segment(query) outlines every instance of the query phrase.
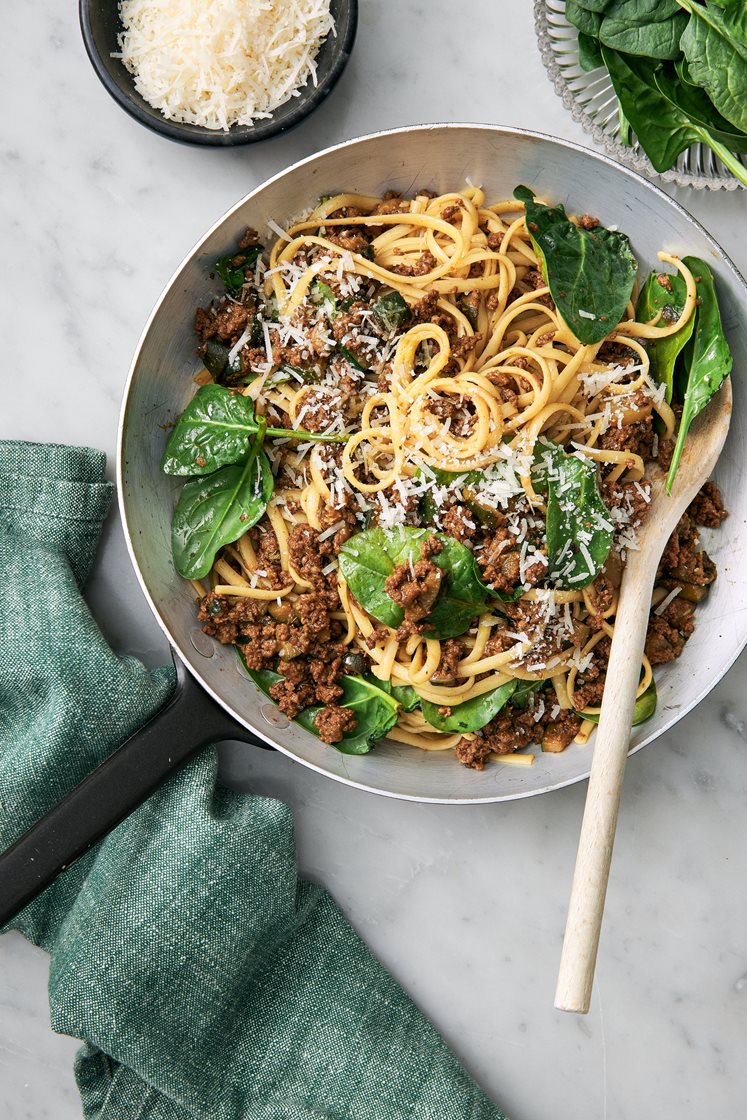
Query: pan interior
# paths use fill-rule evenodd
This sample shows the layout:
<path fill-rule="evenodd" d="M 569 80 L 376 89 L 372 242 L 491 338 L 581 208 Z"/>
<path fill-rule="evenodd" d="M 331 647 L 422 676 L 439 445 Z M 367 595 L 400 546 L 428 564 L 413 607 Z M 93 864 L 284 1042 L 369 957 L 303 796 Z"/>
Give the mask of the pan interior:
<path fill-rule="evenodd" d="M 720 303 L 737 375 L 747 362 L 747 293 L 743 280 L 716 244 L 686 212 L 661 191 L 607 159 L 580 147 L 535 134 L 491 127 L 439 125 L 384 133 L 343 144 L 297 164 L 249 194 L 212 228 L 181 265 L 152 314 L 135 357 L 123 406 L 120 436 L 120 505 L 136 570 L 160 625 L 199 680 L 242 724 L 296 759 L 338 780 L 397 797 L 450 802 L 494 801 L 542 793 L 588 776 L 591 748 L 572 745 L 561 755 L 539 753 L 531 767 L 490 764 L 481 773 L 465 769 L 448 752 L 429 752 L 385 742 L 365 757 L 344 756 L 285 719 L 240 670 L 235 653 L 205 637 L 197 626 L 192 591 L 174 572 L 170 550 L 170 521 L 180 484 L 158 471 L 167 425 L 174 421 L 196 390 L 192 378 L 199 370 L 192 325 L 195 308 L 210 301 L 216 291 L 209 275 L 213 262 L 234 245 L 247 225 L 264 231 L 270 218 L 281 225 L 311 207 L 320 195 L 345 191 L 378 194 L 390 189 L 409 194 L 418 187 L 444 192 L 461 188 L 468 179 L 483 186 L 489 199 L 507 198 L 519 182 L 534 188 L 540 196 L 565 205 L 571 211 L 592 213 L 629 234 L 643 271 L 655 266 L 657 250 L 704 257 L 717 276 Z M 740 466 L 744 461 L 747 399 L 735 385 L 732 430 L 715 475 L 731 515 L 717 533 L 704 532 L 705 545 L 717 564 L 719 576 L 705 603 L 698 608 L 696 630 L 679 659 L 656 674 L 660 701 L 654 718 L 633 732 L 633 750 L 653 740 L 701 700 L 735 659 L 747 640 L 747 582 L 738 576 L 738 558 L 747 541 L 747 490 L 740 485 Z"/>

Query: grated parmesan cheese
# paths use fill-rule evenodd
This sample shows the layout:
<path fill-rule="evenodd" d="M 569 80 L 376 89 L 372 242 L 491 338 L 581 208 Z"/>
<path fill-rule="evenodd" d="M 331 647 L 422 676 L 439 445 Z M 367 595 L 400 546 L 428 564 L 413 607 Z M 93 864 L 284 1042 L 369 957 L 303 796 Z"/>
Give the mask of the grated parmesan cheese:
<path fill-rule="evenodd" d="M 669 593 L 655 609 L 654 614 L 660 616 L 664 613 L 673 600 L 682 592 L 682 586 L 677 586 L 669 592 Z"/>
<path fill-rule="evenodd" d="M 233 124 L 248 125 L 267 116 L 292 97 L 310 80 L 316 85 L 316 56 L 325 37 L 334 31 L 334 21 L 330 13 L 330 0 L 295 0 L 291 5 L 278 0 L 212 0 L 208 5 L 200 0 L 120 0 L 119 11 L 123 30 L 118 37 L 120 51 L 115 55 L 134 76 L 137 92 L 168 119 L 216 130 L 226 130 Z"/>

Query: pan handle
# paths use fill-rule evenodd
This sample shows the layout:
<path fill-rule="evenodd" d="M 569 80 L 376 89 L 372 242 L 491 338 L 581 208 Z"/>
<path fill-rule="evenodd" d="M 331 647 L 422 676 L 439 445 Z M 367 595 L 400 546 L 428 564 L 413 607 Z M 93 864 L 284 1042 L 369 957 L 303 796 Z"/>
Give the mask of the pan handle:
<path fill-rule="evenodd" d="M 177 682 L 174 692 L 166 705 L 0 856 L 0 928 L 12 919 L 65 869 L 126 817 L 172 772 L 203 746 L 230 739 L 268 747 L 227 714 L 193 678 L 180 660 L 176 657 Z"/>

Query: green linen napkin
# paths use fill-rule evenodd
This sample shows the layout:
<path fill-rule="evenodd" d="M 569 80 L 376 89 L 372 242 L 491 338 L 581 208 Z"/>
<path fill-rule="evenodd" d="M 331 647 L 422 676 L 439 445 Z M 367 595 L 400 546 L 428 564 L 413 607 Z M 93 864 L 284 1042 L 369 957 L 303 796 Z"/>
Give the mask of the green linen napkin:
<path fill-rule="evenodd" d="M 296 878 L 291 812 L 277 800 L 236 794 L 216 784 L 217 755 L 210 749 L 177 772 L 142 806 L 24 910 L 12 925 L 51 954 L 49 993 L 53 1029 L 84 1040 L 75 1065 L 85 1116 L 94 1120 L 503 1120 L 501 1113 L 472 1082 L 438 1035 L 351 929 L 324 891 Z M 0 442 L 0 572 L 4 592 L 0 618 L 0 844 L 4 849 L 163 704 L 174 686 L 172 667 L 147 672 L 135 659 L 113 655 L 81 596 L 113 490 L 104 477 L 104 456 L 90 449 Z"/>

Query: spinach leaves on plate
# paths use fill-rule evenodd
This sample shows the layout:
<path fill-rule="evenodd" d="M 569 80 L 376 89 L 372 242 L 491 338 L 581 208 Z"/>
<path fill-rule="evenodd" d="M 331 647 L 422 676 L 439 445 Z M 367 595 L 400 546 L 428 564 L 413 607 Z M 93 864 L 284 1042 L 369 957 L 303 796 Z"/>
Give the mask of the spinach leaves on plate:
<path fill-rule="evenodd" d="M 373 304 L 372 309 L 373 313 L 383 329 L 389 332 L 396 330 L 405 325 L 410 321 L 412 314 L 407 303 L 399 292 L 393 290 L 379 297 Z"/>
<path fill-rule="evenodd" d="M 437 730 L 446 733 L 460 733 L 464 734 L 481 730 L 509 704 L 513 707 L 523 711 L 528 707 L 530 695 L 546 687 L 547 681 L 524 681 L 515 678 L 489 691 L 460 704 L 451 706 L 449 714 L 442 714 L 440 706 L 424 700 L 420 701 L 421 710 L 426 721 Z"/>
<path fill-rule="evenodd" d="M 597 35 L 603 45 L 630 54 L 665 60 L 678 58 L 680 38 L 687 23 L 687 17 L 676 0 L 616 0 L 607 6 L 601 15 Z"/>
<path fill-rule="evenodd" d="M 710 147 L 738 178 L 747 184 L 747 169 L 740 162 L 733 151 L 743 150 L 747 137 L 725 131 L 732 128 L 712 106 L 705 108 L 702 92 L 698 93 L 679 78 L 675 69 L 668 71 L 654 68 L 645 60 L 636 59 L 602 46 L 601 53 L 623 111 L 633 130 L 655 169 L 662 172 L 670 168 L 681 153 L 693 143 L 703 143 Z"/>
<path fill-rule="evenodd" d="M 633 132 L 656 170 L 662 172 L 672 167 L 681 152 L 695 142 L 709 146 L 738 180 L 747 185 L 747 169 L 735 153 L 745 152 L 747 129 L 747 10 L 744 0 L 566 0 L 565 17 L 578 30 L 579 60 L 585 70 L 607 67 L 620 105 L 620 141 L 630 144 Z"/>
<path fill-rule="evenodd" d="M 580 455 L 566 453 L 563 448 L 543 438 L 535 446 L 535 465 L 532 473 L 533 483 L 538 493 L 547 493 L 546 534 L 550 577 L 558 588 L 579 589 L 591 583 L 602 572 L 613 543 L 614 529 L 599 489 L 597 467 L 593 461 Z"/>
<path fill-rule="evenodd" d="M 344 735 L 341 741 L 332 745 L 342 753 L 357 755 L 365 754 L 394 727 L 401 704 L 391 693 L 369 679 L 352 675 L 341 677 L 339 683 L 343 689 L 343 695 L 338 705 L 350 709 L 356 716 L 356 727 Z M 252 670 L 247 667 L 247 671 L 258 688 L 269 697 L 272 685 L 284 679 L 281 674 L 270 670 Z M 305 708 L 294 720 L 306 730 L 319 737 L 319 732 L 315 721 L 322 705 Z"/>
<path fill-rule="evenodd" d="M 511 706 L 525 711 L 529 704 L 530 696 L 534 693 L 542 690 L 547 687 L 548 683 L 546 680 L 517 680 L 517 685 L 510 699 Z"/>
<path fill-rule="evenodd" d="M 747 16 L 743 0 L 719 0 L 704 4 L 688 0 L 678 0 L 679 5 L 691 16 L 681 40 L 681 47 L 687 61 L 691 79 L 705 90 L 718 111 L 742 132 L 747 132 Z"/>
<path fill-rule="evenodd" d="M 593 9 L 588 5 L 575 0 L 566 0 L 565 11 L 566 18 L 578 31 L 589 39 L 597 40 L 601 23 L 601 12 Z"/>
<path fill-rule="evenodd" d="M 611 332 L 623 316 L 631 295 L 638 266 L 627 236 L 623 233 L 606 229 L 601 226 L 587 230 L 570 221 L 562 205 L 550 207 L 536 201 L 532 191 L 520 184 L 514 191 L 514 197 L 524 203 L 527 226 L 553 299 L 565 322 L 579 341 L 586 344 L 598 343 Z"/>
<path fill-rule="evenodd" d="M 430 529 L 400 526 L 389 529 L 375 527 L 353 535 L 343 544 L 338 557 L 340 571 L 354 597 L 372 617 L 396 630 L 404 620 L 404 610 L 385 591 L 386 580 L 396 567 L 409 563 L 415 564 L 420 558 L 422 545 L 432 534 Z M 463 544 L 444 534 L 435 533 L 443 548 L 431 557 L 432 562 L 444 571 L 444 578 L 433 608 L 422 622 L 425 637 L 443 639 L 459 636 L 467 630 L 473 617 L 484 610 L 490 593 L 481 581 L 474 556 Z"/>

